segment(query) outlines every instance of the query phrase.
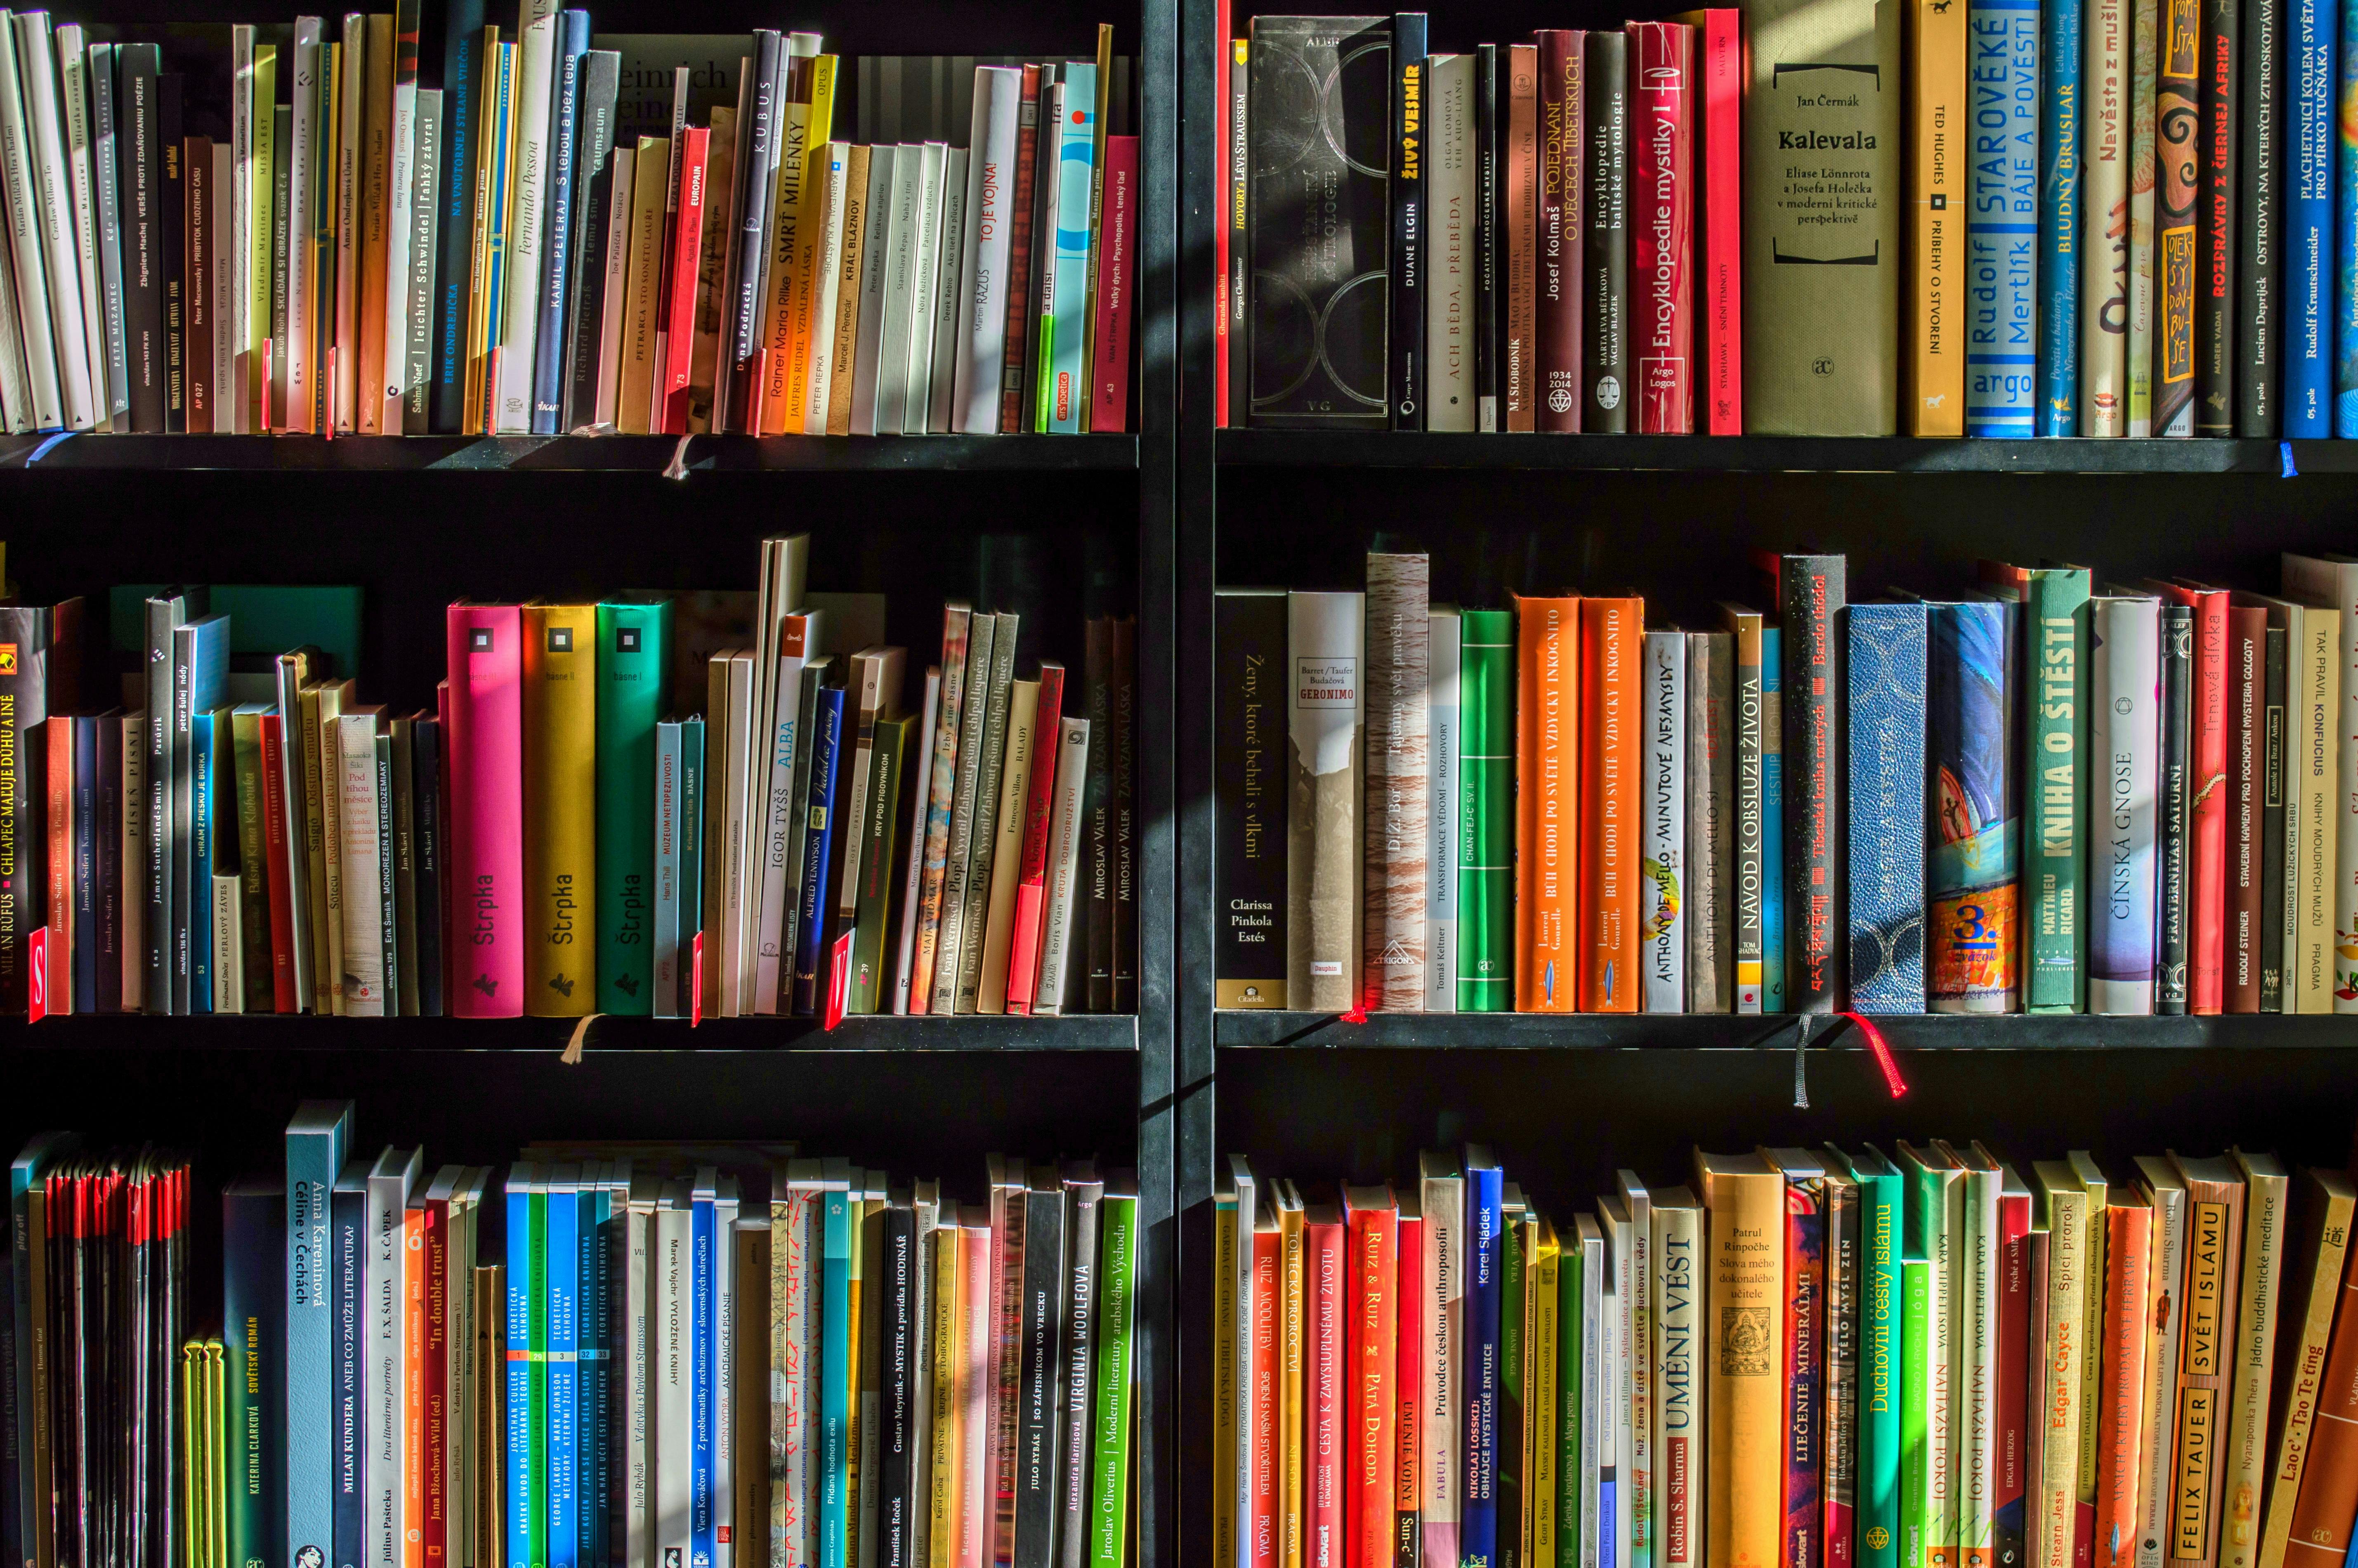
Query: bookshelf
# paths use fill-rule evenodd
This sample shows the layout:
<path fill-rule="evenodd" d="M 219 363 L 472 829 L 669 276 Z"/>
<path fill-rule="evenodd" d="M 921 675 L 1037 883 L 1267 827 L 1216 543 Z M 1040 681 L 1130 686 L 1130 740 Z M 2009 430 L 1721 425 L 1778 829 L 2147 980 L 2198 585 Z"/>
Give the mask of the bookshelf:
<path fill-rule="evenodd" d="M 279 472 L 580 472 L 662 474 L 678 459 L 685 476 L 708 472 L 989 473 L 1131 471 L 1140 464 L 1140 437 L 1126 435 L 906 438 L 903 438 L 713 436 L 680 437 L 450 437 L 268 439 L 233 436 L 84 436 L 9 438 L 0 448 L 0 470 Z"/>

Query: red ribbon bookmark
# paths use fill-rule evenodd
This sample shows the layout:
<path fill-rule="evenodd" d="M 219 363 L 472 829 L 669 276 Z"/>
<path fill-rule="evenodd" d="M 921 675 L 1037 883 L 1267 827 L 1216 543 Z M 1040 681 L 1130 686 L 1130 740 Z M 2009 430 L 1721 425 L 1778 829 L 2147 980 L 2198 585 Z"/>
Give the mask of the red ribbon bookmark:
<path fill-rule="evenodd" d="M 1850 1021 L 1862 1033 L 1895 1099 L 1904 1097 L 1908 1088 L 1897 1066 L 1894 1054 L 1879 1027 L 1866 1016 L 1856 1012 L 1844 1012 L 1838 1015 Z"/>

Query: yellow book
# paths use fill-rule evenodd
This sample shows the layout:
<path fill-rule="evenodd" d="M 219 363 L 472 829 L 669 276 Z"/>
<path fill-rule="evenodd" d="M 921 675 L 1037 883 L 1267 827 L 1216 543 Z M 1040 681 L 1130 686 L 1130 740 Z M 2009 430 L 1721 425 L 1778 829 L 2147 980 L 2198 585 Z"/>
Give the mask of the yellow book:
<path fill-rule="evenodd" d="M 345 1012 L 341 977 L 345 975 L 341 776 L 340 720 L 356 694 L 353 681 L 319 682 L 317 696 L 318 717 L 307 740 L 307 749 L 316 743 L 318 769 L 316 780 L 307 778 L 307 784 L 317 783 L 322 839 L 319 847 L 318 904 L 323 914 L 324 942 L 315 946 L 315 953 L 325 953 L 327 965 L 320 976 L 321 994 L 332 998 L 332 1011 L 339 1016 Z M 311 720 L 310 703 L 306 703 L 305 719 Z M 312 764 L 307 756 L 307 773 Z"/>
<path fill-rule="evenodd" d="M 2087 1352 L 2082 1357 L 2077 1486 L 2078 1499 L 2084 1517 L 2091 1517 L 2098 1506 L 2100 1420 L 2103 1403 L 2104 1286 L 2108 1275 L 2108 1181 L 2088 1151 L 2070 1152 L 2067 1161 L 2085 1194 L 2088 1210 L 2082 1278 L 2089 1283 L 2083 1294 L 2082 1344 Z"/>
<path fill-rule="evenodd" d="M 254 150 L 250 185 L 252 210 L 249 224 L 252 268 L 248 306 L 250 369 L 246 390 L 247 430 L 258 433 L 265 428 L 262 418 L 269 378 L 265 373 L 264 346 L 272 332 L 272 288 L 274 263 L 276 135 L 276 46 L 257 43 L 254 49 L 254 111 L 253 116 Z M 270 410 L 274 423 L 283 416 L 277 409 Z"/>
<path fill-rule="evenodd" d="M 963 1340 L 962 1238 L 955 1205 L 944 1204 L 939 1223 L 927 1240 L 935 1251 L 932 1303 L 932 1388 L 930 1403 L 931 1493 L 929 1499 L 928 1568 L 957 1568 L 957 1526 L 963 1494 L 959 1465 L 958 1416 Z"/>
<path fill-rule="evenodd" d="M 470 277 L 480 280 L 488 276 L 493 161 L 492 144 L 502 119 L 503 106 L 496 92 L 486 90 L 480 93 L 479 123 L 476 132 L 477 164 L 472 175 L 474 184 L 473 220 L 470 241 L 471 254 Z M 488 332 L 488 289 L 479 287 L 470 290 L 461 433 L 482 435 L 482 391 L 485 364 L 483 347 Z M 506 77 L 501 64 L 511 46 L 500 44 L 497 26 L 485 26 L 481 53 L 483 82 L 494 85 Z"/>
<path fill-rule="evenodd" d="M 2266 1443 L 2271 1422 L 2270 1397 L 2276 1371 L 2274 1351 L 2279 1330 L 2278 1303 L 2287 1244 L 2284 1238 L 2290 1182 L 2275 1157 L 2234 1151 L 2230 1154 L 2245 1184 L 2239 1304 L 2232 1352 L 2234 1383 L 2223 1467 L 2220 1568 L 2255 1568 L 2259 1542 L 2260 1503 L 2266 1483 Z"/>
<path fill-rule="evenodd" d="M 522 713 L 527 946 L 525 1011 L 530 1016 L 581 1017 L 595 1007 L 594 882 L 596 606 L 535 603 L 523 607 Z"/>
<path fill-rule="evenodd" d="M 1694 1164 L 1706 1214 L 1710 1280 L 1706 1408 L 1709 1563 L 1715 1568 L 1773 1568 L 1779 1562 L 1784 1470 L 1782 1246 L 1785 1204 L 1784 1178 L 1755 1154 L 1714 1155 L 1697 1152 Z"/>
<path fill-rule="evenodd" d="M 661 178 L 637 178 L 633 179 L 629 264 L 626 273 L 621 349 L 621 373 L 615 427 L 622 434 L 650 434 L 653 398 L 657 381 L 656 351 L 666 184 Z M 670 138 L 641 136 L 634 157 L 634 169 L 651 171 L 668 168 Z"/>
<path fill-rule="evenodd" d="M 1303 1376 L 1305 1347 L 1305 1210 L 1299 1192 L 1291 1181 L 1280 1183 L 1275 1190 L 1280 1231 L 1278 1452 L 1282 1459 L 1278 1490 L 1278 1568 L 1304 1568 Z"/>
<path fill-rule="evenodd" d="M 1911 286 L 1906 406 L 1909 434 L 1922 437 L 1959 437 L 1963 434 L 1965 321 L 1963 288 L 1969 138 L 1966 85 L 1967 8 L 1950 0 L 1911 0 L 1906 15 L 1910 31 L 1907 73 L 1912 162 L 1909 173 Z"/>
<path fill-rule="evenodd" d="M 816 319 L 819 296 L 818 258 L 824 247 L 828 157 L 837 56 L 820 55 L 808 61 L 811 81 L 806 135 L 806 156 L 799 166 L 798 219 L 792 239 L 792 292 L 784 401 L 776 411 L 764 410 L 764 431 L 774 419 L 784 433 L 802 433 L 809 402 L 814 334 L 821 329 Z"/>
<path fill-rule="evenodd" d="M 1238 1265 L 1239 1240 L 1238 1196 L 1233 1173 L 1224 1166 L 1215 1169 L 1213 1274 L 1215 1328 L 1213 1357 L 1214 1484 L 1213 1488 L 1213 1568 L 1237 1568 L 1238 1468 L 1239 1462 L 1240 1368 L 1238 1365 Z"/>
<path fill-rule="evenodd" d="M 1535 1217 L 1528 1272 L 1531 1329 L 1526 1356 L 1528 1390 L 1525 1397 L 1524 1449 L 1528 1468 L 1525 1487 L 1526 1562 L 1537 1568 L 1551 1568 L 1557 1561 L 1557 1509 L 1552 1505 L 1559 1485 L 1560 1444 L 1547 1439 L 1558 1430 L 1560 1362 L 1562 1341 L 1560 1291 L 1561 1247 L 1552 1227 L 1544 1217 Z"/>
<path fill-rule="evenodd" d="M 778 122 L 779 148 L 769 237 L 768 277 L 761 309 L 757 360 L 760 435 L 787 433 L 795 306 L 794 266 L 803 213 L 804 169 L 811 153 L 812 89 L 816 60 L 806 56 L 787 62 L 784 71 L 786 85 Z"/>
<path fill-rule="evenodd" d="M 838 436 L 849 434 L 860 307 L 860 288 L 866 239 L 865 213 L 872 153 L 868 146 L 853 146 L 847 150 L 842 201 L 829 222 L 842 232 L 838 248 L 837 306 L 824 433 Z"/>
<path fill-rule="evenodd" d="M 2047 1415 L 2041 1428 L 2042 1462 L 2036 1506 L 2034 1558 L 2049 1563 L 2071 1562 L 2078 1509 L 2078 1458 L 2085 1352 L 2085 1305 L 2090 1278 L 2087 1254 L 2089 1195 L 2068 1162 L 2038 1162 L 2033 1168 L 2034 1195 L 2050 1237 L 2046 1316 L 2049 1331 L 2048 1353 L 2038 1390 L 2038 1405 Z"/>
<path fill-rule="evenodd" d="M 2331 607 L 2305 606 L 2300 622 L 2299 646 L 2288 649 L 2288 682 L 2294 693 L 2288 727 L 2295 737 L 2289 771 L 2299 822 L 2299 839 L 2286 873 L 2295 878 L 2298 944 L 2287 959 L 2285 1011 L 2307 1014 L 2334 1011 L 2335 908 L 2341 802 L 2336 787 L 2338 755 L 2331 715 L 2342 710 L 2342 683 L 2349 676 L 2341 666 L 2341 615 Z"/>

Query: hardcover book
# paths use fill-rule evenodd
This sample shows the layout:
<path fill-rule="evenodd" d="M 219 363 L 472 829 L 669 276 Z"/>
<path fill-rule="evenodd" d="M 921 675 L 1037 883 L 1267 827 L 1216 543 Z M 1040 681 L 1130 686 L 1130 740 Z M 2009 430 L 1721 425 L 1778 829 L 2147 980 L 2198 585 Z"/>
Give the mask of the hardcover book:
<path fill-rule="evenodd" d="M 448 617 L 450 711 L 448 742 L 452 806 L 450 873 L 453 912 L 452 1012 L 459 1017 L 521 1017 L 525 966 L 522 724 L 521 705 L 523 617 L 518 606 L 452 604 Z"/>
<path fill-rule="evenodd" d="M 2018 607 L 1999 600 L 1933 604 L 1931 609 L 1927 720 L 1931 832 L 1926 875 L 1929 1009 L 1937 1012 L 2009 1012 L 2019 1004 L 2018 938 L 2021 818 L 2015 764 L 2017 744 L 2013 709 L 2019 698 Z"/>
<path fill-rule="evenodd" d="M 2078 431 L 2079 286 L 2084 226 L 2080 174 L 2084 116 L 2082 0 L 2044 0 L 2042 10 L 2039 232 L 2038 245 L 2039 270 L 2037 434 L 2041 437 L 2071 436 Z"/>
<path fill-rule="evenodd" d="M 1538 208 L 1542 158 L 1540 96 L 1541 52 L 1535 44 L 1507 46 L 1499 167 L 1505 221 L 1499 248 L 1502 297 L 1497 351 L 1503 404 L 1500 428 L 1511 433 L 1529 433 L 1536 430 L 1537 379 L 1537 283 Z"/>
<path fill-rule="evenodd" d="M 1693 167 L 1695 28 L 1678 22 L 1632 22 L 1625 28 L 1634 58 L 1634 85 L 1631 94 L 1630 226 L 1635 237 L 1630 260 L 1639 286 L 1629 316 L 1638 430 L 1652 434 L 1693 434 L 1695 417 L 1693 237 L 1696 208 Z"/>
<path fill-rule="evenodd" d="M 1423 1006 L 1429 867 L 1429 557 L 1422 555 L 1370 553 L 1366 561 L 1365 913 L 1362 1005 L 1390 1011 L 1422 1011 Z"/>
<path fill-rule="evenodd" d="M 2080 436 L 2117 437 L 2126 433 L 2126 343 L 2129 240 L 2128 195 L 2132 135 L 2130 20 L 2135 0 L 2085 0 L 2082 165 L 2082 243 L 2080 248 Z"/>
<path fill-rule="evenodd" d="M 1294 592 L 1288 606 L 1289 732 L 1287 999 L 1293 1007 L 1339 1013 L 1360 1005 L 1364 851 L 1360 827 L 1365 773 L 1362 631 L 1364 594 Z"/>
<path fill-rule="evenodd" d="M 1578 1011 L 1575 957 L 1582 934 L 1580 759 L 1583 697 L 1580 599 L 1520 597 L 1516 602 L 1517 660 L 1515 768 L 1514 1011 Z"/>
<path fill-rule="evenodd" d="M 2200 166 L 2201 7 L 2198 0 L 2160 0 L 2156 122 L 2155 328 L 2151 434 L 2163 437 L 2190 437 L 2194 431 L 2196 265 L 2196 212 Z"/>
<path fill-rule="evenodd" d="M 1388 172 L 1389 234 L 1387 376 L 1392 429 L 1420 431 L 1425 427 L 1424 385 L 1428 372 L 1425 330 L 1426 300 L 1433 291 L 1428 273 L 1433 223 L 1426 198 L 1433 146 L 1433 62 L 1427 56 L 1425 14 L 1401 11 L 1393 17 L 1390 64 L 1390 160 Z"/>
<path fill-rule="evenodd" d="M 1571 159 L 1577 167 L 1585 232 L 1581 237 L 1580 308 L 1582 428 L 1616 434 L 1630 428 L 1628 287 L 1629 238 L 1627 139 L 1629 105 L 1627 35 L 1619 30 L 1596 29 L 1585 34 L 1583 87 L 1584 118 L 1578 131 L 1581 146 Z"/>
<path fill-rule="evenodd" d="M 1643 850 L 1639 903 L 1643 1011 L 1678 1014 L 1686 1011 L 1688 942 L 1686 881 L 1689 826 L 1685 819 L 1686 716 L 1689 704 L 1684 635 L 1674 631 L 1645 633 L 1640 693 L 1640 806 Z"/>
<path fill-rule="evenodd" d="M 1686 730 L 1687 920 L 1689 934 L 1687 1011 L 1724 1014 L 1735 1011 L 1737 958 L 1734 935 L 1736 827 L 1735 639 L 1727 633 L 1686 633 L 1687 695 Z"/>
<path fill-rule="evenodd" d="M 1845 687 L 1840 618 L 1846 600 L 1844 558 L 1839 556 L 1786 556 L 1778 560 L 1778 600 L 1782 609 L 1784 755 L 1791 760 L 1783 780 L 1785 833 L 1784 883 L 1788 890 L 1784 925 L 1789 1001 L 1794 1011 L 1833 1011 L 1844 996 L 1844 730 L 1838 707 Z"/>
<path fill-rule="evenodd" d="M 1863 1013 L 1910 1013 L 1925 1011 L 1925 821 L 1928 609 L 1923 603 L 1853 604 L 1848 611 L 1848 786 L 1846 794 L 1849 1000 Z"/>
<path fill-rule="evenodd" d="M 1458 924 L 1456 985 L 1456 1011 L 1512 1011 L 1516 1005 L 1516 782 L 1518 766 L 1515 616 L 1511 611 L 1468 611 L 1462 617 L 1459 693 L 1461 774 L 1456 794 L 1461 818 L 1455 835 Z"/>
<path fill-rule="evenodd" d="M 2089 1009 L 2093 1013 L 2148 1014 L 2155 1006 L 2156 867 L 2161 623 L 2159 600 L 2143 596 L 2107 596 L 2093 600 L 2091 625 L 2090 755 L 2099 793 L 2092 801 L 2091 886 L 2096 891 L 2089 934 Z"/>
<path fill-rule="evenodd" d="M 2202 57 L 2201 65 L 2201 160 L 2198 203 L 2195 413 L 2196 435 L 2223 437 L 2236 433 L 2237 323 L 2244 309 L 2236 276 L 2240 111 L 2237 101 L 2242 69 L 2241 0 L 2202 0 L 2201 19 Z"/>
<path fill-rule="evenodd" d="M 1282 590 L 1221 589 L 1216 597 L 1215 655 L 1218 670 L 1215 723 L 1218 833 L 1215 853 L 1216 904 L 1221 912 L 1217 935 L 1216 1008 L 1283 1008 L 1286 1000 L 1287 930 L 1287 791 L 1280 789 L 1276 724 L 1291 714 L 1286 594 Z"/>
<path fill-rule="evenodd" d="M 1584 351 L 1585 230 L 1597 220 L 1585 217 L 1583 157 L 1588 116 L 1595 112 L 1585 102 L 1585 32 L 1547 28 L 1535 34 L 1539 68 L 1539 177 L 1535 243 L 1536 429 L 1576 433 L 1583 428 L 1582 370 Z M 1618 189 L 1610 222 L 1617 236 L 1621 220 Z M 1599 180 L 1616 178 L 1618 168 L 1610 165 L 1595 175 Z M 1599 430 L 1622 427 L 1617 421 L 1598 424 Z"/>
<path fill-rule="evenodd" d="M 1973 109 L 1967 105 L 1968 37 L 1982 44 L 1981 27 L 1968 28 L 1968 16 L 1979 22 L 1982 9 L 1935 0 L 1916 0 L 1910 5 L 1908 70 L 1909 150 L 1908 200 L 1910 279 L 1905 396 L 1909 434 L 1919 437 L 1952 437 L 1965 434 L 1965 339 L 1996 304 L 2000 291 L 1983 292 L 1980 247 L 1967 243 L 1966 181 L 1974 180 L 1971 211 L 1977 218 L 1983 210 L 1982 182 L 1994 161 L 2003 169 L 2006 139 L 2000 126 L 1995 160 L 1979 121 L 1984 87 L 1976 75 Z M 1969 156 L 1960 135 L 1972 124 L 1974 143 Z M 1960 250 L 1967 252 L 1967 268 L 1960 268 Z"/>
<path fill-rule="evenodd" d="M 1635 1012 L 1640 1010 L 1640 781 L 1641 682 L 1643 600 L 1636 598 L 1585 598 L 1579 602 L 1580 630 L 1579 915 L 1579 1002 L 1584 1011 Z"/>

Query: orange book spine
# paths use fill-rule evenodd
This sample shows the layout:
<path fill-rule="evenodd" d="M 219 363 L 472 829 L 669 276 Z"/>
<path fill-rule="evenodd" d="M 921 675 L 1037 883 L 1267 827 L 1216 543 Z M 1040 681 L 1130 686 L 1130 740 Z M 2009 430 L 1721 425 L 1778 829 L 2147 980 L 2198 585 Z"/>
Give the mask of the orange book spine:
<path fill-rule="evenodd" d="M 1248 1568 L 1276 1568 L 1279 1553 L 1278 1525 L 1278 1438 L 1280 1371 L 1278 1344 L 1281 1235 L 1272 1227 L 1252 1233 L 1252 1334 L 1248 1394 L 1251 1408 L 1249 1520 L 1250 1554 Z"/>
<path fill-rule="evenodd" d="M 453 1448 L 449 1437 L 451 1387 L 449 1335 L 452 1317 L 449 1298 L 449 1199 L 428 1199 L 424 1206 L 422 1352 L 424 1378 L 424 1506 L 421 1534 L 425 1568 L 446 1568 L 449 1561 L 449 1540 L 450 1477 L 447 1466 Z"/>
<path fill-rule="evenodd" d="M 1570 1012 L 1577 1010 L 1573 960 L 1579 930 L 1579 779 L 1576 766 L 1582 698 L 1579 650 L 1580 600 L 1567 597 L 1518 599 L 1517 894 L 1515 908 L 1516 1009 L 1520 1011 Z"/>
<path fill-rule="evenodd" d="M 421 1201 L 409 1206 L 403 1217 L 405 1313 L 406 1319 L 403 1359 L 405 1418 L 401 1424 L 404 1458 L 402 1545 L 405 1568 L 426 1568 L 425 1530 L 427 1454 L 426 1386 L 427 1283 L 424 1207 Z"/>
<path fill-rule="evenodd" d="M 1397 1211 L 1389 1204 L 1389 1194 L 1378 1189 L 1362 1207 L 1357 1191 L 1349 1194 L 1347 1266 L 1351 1282 L 1349 1350 L 1352 1473 L 1347 1525 L 1346 1562 L 1352 1568 L 1393 1568 L 1397 1404 L 1393 1387 L 1397 1355 Z"/>
<path fill-rule="evenodd" d="M 2098 1453 L 2099 1476 L 2092 1568 L 2122 1568 L 2136 1562 L 2142 1483 L 2140 1442 L 2147 1362 L 2147 1306 L 2151 1261 L 2153 1208 L 2147 1205 L 2115 1202 L 2107 1207 L 2106 1273 Z"/>
<path fill-rule="evenodd" d="M 1640 994 L 1639 962 L 1639 658 L 1643 640 L 1644 600 L 1633 598 L 1584 600 L 1581 609 L 1582 708 L 1586 727 L 1581 731 L 1581 856 L 1585 869 L 1579 1007 L 1585 1011 L 1634 1012 Z"/>
<path fill-rule="evenodd" d="M 2358 1515 L 2358 1249 L 2352 1249 L 2316 1409 L 2316 1421 L 2285 1554 L 2286 1568 L 2338 1568 L 2346 1556 L 2354 1515 Z"/>
<path fill-rule="evenodd" d="M 48 746 L 44 796 L 48 814 L 46 894 L 49 936 L 46 950 L 46 1011 L 61 1016 L 72 1012 L 72 952 L 75 940 L 73 883 L 74 721 L 70 716 L 51 716 L 43 725 Z M 201 908 L 210 915 L 212 890 L 204 889 Z"/>

